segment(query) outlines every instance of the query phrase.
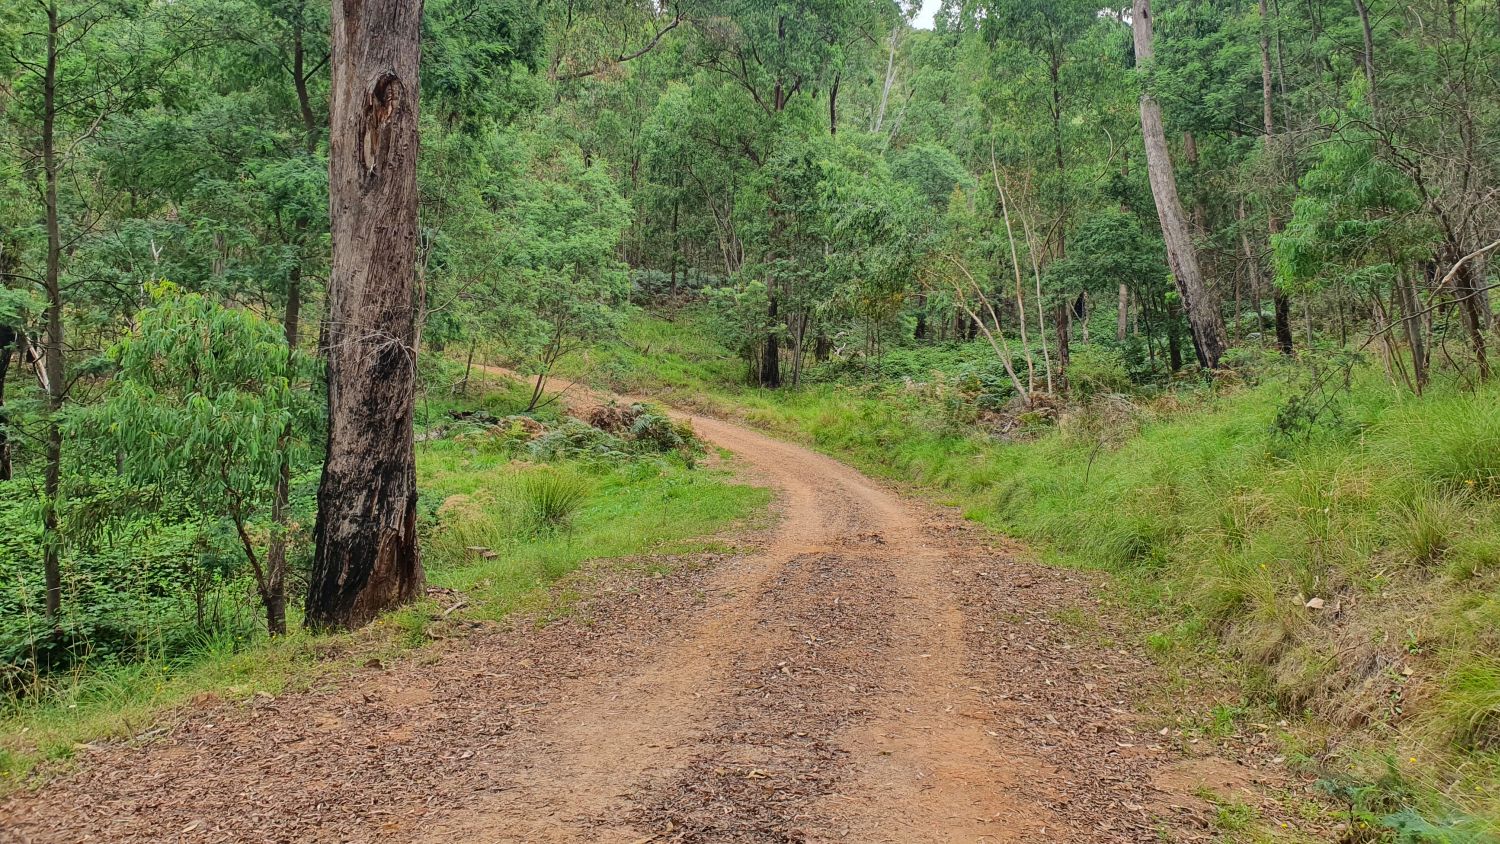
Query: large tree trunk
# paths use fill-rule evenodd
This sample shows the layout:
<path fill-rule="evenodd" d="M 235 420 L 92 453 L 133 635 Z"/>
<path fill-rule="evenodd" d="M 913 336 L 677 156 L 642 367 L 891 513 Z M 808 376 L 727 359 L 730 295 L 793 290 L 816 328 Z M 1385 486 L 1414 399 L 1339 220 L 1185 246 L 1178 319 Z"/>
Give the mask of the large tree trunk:
<path fill-rule="evenodd" d="M 48 4 L 47 54 L 44 75 L 42 145 L 45 217 L 47 244 L 44 286 L 47 302 L 43 353 L 46 399 L 44 498 L 42 510 L 46 619 L 59 630 L 62 588 L 60 566 L 61 541 L 60 530 L 62 435 L 60 413 L 66 397 L 63 307 L 61 276 L 62 249 L 58 192 L 59 170 L 56 147 L 57 77 L 59 58 L 59 35 L 62 24 L 56 2 Z"/>
<path fill-rule="evenodd" d="M 1175 174 L 1168 149 L 1160 106 L 1148 90 L 1143 90 L 1140 100 L 1141 123 L 1147 158 L 1149 178 L 1173 274 L 1190 323 L 1199 362 L 1205 368 L 1216 368 L 1227 347 L 1225 328 L 1216 300 L 1205 283 L 1177 188 Z M 1149 0 L 1134 0 L 1133 24 L 1138 73 L 1149 73 L 1153 56 L 1153 33 Z"/>
<path fill-rule="evenodd" d="M 348 629 L 368 623 L 381 611 L 419 596 L 424 585 L 416 534 L 416 489 L 412 431 L 415 376 L 415 262 L 417 215 L 416 179 L 421 0 L 342 0 L 333 4 L 330 154 L 330 199 L 333 253 L 330 277 L 327 335 L 329 425 L 328 452 L 319 491 L 315 557 L 306 608 L 307 625 L 315 629 Z"/>

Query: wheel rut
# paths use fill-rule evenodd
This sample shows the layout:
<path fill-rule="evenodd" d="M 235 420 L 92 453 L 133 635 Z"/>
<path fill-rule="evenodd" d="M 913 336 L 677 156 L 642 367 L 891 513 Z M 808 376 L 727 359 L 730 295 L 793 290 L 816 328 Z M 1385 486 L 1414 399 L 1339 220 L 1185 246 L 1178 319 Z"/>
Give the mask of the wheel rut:
<path fill-rule="evenodd" d="M 732 453 L 747 476 L 777 491 L 776 521 L 751 551 L 658 584 L 618 583 L 590 604 L 590 618 L 470 635 L 416 661 L 251 707 L 213 706 L 193 711 L 163 739 L 141 747 L 114 744 L 89 755 L 78 772 L 0 806 L 0 841 L 537 842 L 910 842 L 1157 841 L 1161 799 L 1150 780 L 1175 757 L 1165 750 L 1122 752 L 1133 729 L 1127 709 L 1100 715 L 1093 698 L 1125 700 L 1150 669 L 1135 658 L 1070 641 L 1046 620 L 1045 604 L 1092 606 L 1087 586 L 989 547 L 951 515 L 905 499 L 837 461 L 726 421 L 689 416 L 700 438 Z M 1068 675 L 1091 691 L 1053 682 L 1061 667 L 1094 666 Z M 570 384 L 575 403 L 603 400 Z"/>

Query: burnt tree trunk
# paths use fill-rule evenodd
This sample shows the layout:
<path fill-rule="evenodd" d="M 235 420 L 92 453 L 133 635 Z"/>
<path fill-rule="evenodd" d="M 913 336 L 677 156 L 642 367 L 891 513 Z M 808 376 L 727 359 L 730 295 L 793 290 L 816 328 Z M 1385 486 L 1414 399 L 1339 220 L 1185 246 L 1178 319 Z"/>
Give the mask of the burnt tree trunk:
<path fill-rule="evenodd" d="M 1140 107 L 1142 130 L 1147 157 L 1149 178 L 1175 282 L 1188 317 L 1200 365 L 1210 369 L 1216 368 L 1228 346 L 1225 327 L 1215 298 L 1206 285 L 1178 191 L 1175 173 L 1168 149 L 1160 106 L 1147 87 L 1141 94 Z M 1149 74 L 1153 56 L 1153 31 L 1149 0 L 1134 0 L 1133 24 L 1138 73 Z"/>
<path fill-rule="evenodd" d="M 767 333 L 761 350 L 762 354 L 759 377 L 760 385 L 769 388 L 777 388 L 781 387 L 780 362 L 780 334 L 776 328 L 778 313 L 778 303 L 773 294 L 769 302 L 768 317 L 772 327 Z"/>
<path fill-rule="evenodd" d="M 838 127 L 838 98 L 841 80 L 841 73 L 835 75 L 830 87 L 829 96 L 829 126 L 830 136 L 836 136 Z"/>
<path fill-rule="evenodd" d="M 418 100 L 421 0 L 339 0 L 332 7 L 331 113 L 329 159 L 332 248 L 327 330 L 328 394 L 328 453 L 319 490 L 315 556 L 306 607 L 306 624 L 315 629 L 348 629 L 366 624 L 381 611 L 420 596 L 424 583 L 416 536 L 416 489 L 413 444 L 415 356 Z"/>
<path fill-rule="evenodd" d="M 1181 370 L 1183 362 L 1180 339 L 1180 314 L 1176 306 L 1169 301 L 1164 308 L 1167 337 L 1168 341 L 1169 366 L 1171 373 L 1176 373 Z"/>
<path fill-rule="evenodd" d="M 1070 364 L 1071 350 L 1070 338 L 1072 313 L 1070 304 L 1065 300 L 1054 305 L 1054 328 L 1056 345 L 1054 359 L 1056 364 L 1055 385 L 1056 390 L 1061 393 L 1068 393 L 1068 369 Z"/>
<path fill-rule="evenodd" d="M 1274 106 L 1273 79 L 1270 51 L 1269 10 L 1267 0 L 1260 0 L 1261 29 L 1260 40 L 1260 58 L 1261 62 L 1264 141 L 1269 153 L 1275 142 L 1276 128 Z M 1272 277 L 1271 285 L 1275 315 L 1274 323 L 1277 346 L 1282 353 L 1289 356 L 1294 353 L 1294 341 L 1290 323 L 1290 299 Z M 1274 209 L 1268 209 L 1268 234 L 1273 238 L 1282 230 L 1281 220 Z"/>

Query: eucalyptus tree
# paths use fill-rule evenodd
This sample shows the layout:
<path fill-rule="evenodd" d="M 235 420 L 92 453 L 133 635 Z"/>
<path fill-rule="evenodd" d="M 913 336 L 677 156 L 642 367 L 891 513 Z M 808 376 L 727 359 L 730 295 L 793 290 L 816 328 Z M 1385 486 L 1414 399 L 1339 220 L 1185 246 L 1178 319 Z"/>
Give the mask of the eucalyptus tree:
<path fill-rule="evenodd" d="M 120 499 L 132 508 L 152 508 L 160 501 L 191 502 L 190 510 L 206 520 L 227 522 L 251 571 L 271 634 L 286 633 L 286 559 L 273 556 L 257 525 L 280 518 L 282 469 L 289 454 L 296 457 L 309 451 L 309 435 L 319 426 L 313 400 L 297 386 L 308 378 L 306 357 L 287 346 L 282 330 L 246 309 L 228 308 L 203 295 L 185 292 L 166 283 L 150 286 L 153 304 L 139 313 L 135 328 L 107 352 L 116 370 L 104 400 L 83 410 L 75 421 L 77 438 L 90 440 L 117 457 L 118 474 L 134 491 Z"/>
<path fill-rule="evenodd" d="M 1181 300 L 1191 326 L 1195 349 L 1200 365 L 1207 369 L 1216 369 L 1229 344 L 1217 298 L 1206 284 L 1178 191 L 1175 171 L 1167 144 L 1161 108 L 1151 89 L 1149 77 L 1154 63 L 1153 24 L 1149 0 L 1135 0 L 1132 15 L 1136 61 L 1139 72 L 1147 80 L 1140 96 L 1141 129 L 1145 146 L 1148 171 L 1169 261 Z"/>
<path fill-rule="evenodd" d="M 537 376 L 527 410 L 534 410 L 540 402 L 546 376 L 561 359 L 589 343 L 595 343 L 613 334 L 628 291 L 627 266 L 616 258 L 621 233 L 629 219 L 628 206 L 600 164 L 588 165 L 570 145 L 534 138 L 526 166 L 510 183 L 512 192 L 505 200 L 497 246 L 502 256 L 499 267 L 518 302 L 516 321 L 508 332 L 511 346 L 533 363 Z"/>
<path fill-rule="evenodd" d="M 14 76 L 4 114 L 25 181 L 36 187 L 30 201 L 36 223 L 20 269 L 12 277 L 32 283 L 43 299 L 42 324 L 33 338 L 28 327 L 22 341 L 37 348 L 35 374 L 44 398 L 42 412 L 43 474 L 41 510 L 46 617 L 60 631 L 62 592 L 60 513 L 64 495 L 64 438 L 62 413 L 74 383 L 67 355 L 78 345 L 68 338 L 68 308 L 82 281 L 72 275 L 70 264 L 78 248 L 117 217 L 122 193 L 96 191 L 94 152 L 114 121 L 157 100 L 174 82 L 171 72 L 183 57 L 201 48 L 212 36 L 199 4 L 111 3 L 41 0 L 7 6 L 1 19 L 8 36 L 3 45 Z M 192 33 L 192 38 L 173 38 L 179 32 Z"/>
<path fill-rule="evenodd" d="M 765 168 L 784 139 L 814 132 L 821 121 L 815 98 L 834 84 L 836 71 L 844 52 L 875 41 L 897 13 L 896 7 L 859 0 L 777 0 L 763 3 L 750 0 L 712 0 L 699 5 L 693 19 L 699 36 L 694 60 L 700 68 L 721 80 L 727 107 L 743 117 L 731 131 L 719 136 L 722 151 L 748 159 L 757 170 Z M 775 178 L 762 180 L 766 220 L 757 267 L 764 273 L 768 299 L 768 321 L 772 327 L 763 343 L 758 379 L 766 387 L 782 385 L 780 350 L 785 335 L 783 305 L 794 284 L 786 239 L 788 227 Z"/>
<path fill-rule="evenodd" d="M 319 490 L 315 556 L 306 606 L 306 622 L 316 630 L 361 627 L 383 610 L 419 597 L 425 581 L 417 543 L 413 422 L 417 313 L 414 267 L 417 247 L 417 172 L 420 33 L 423 13 L 421 0 L 353 0 L 334 4 L 332 20 L 330 191 L 333 251 L 325 351 L 328 362 L 328 451 Z"/>

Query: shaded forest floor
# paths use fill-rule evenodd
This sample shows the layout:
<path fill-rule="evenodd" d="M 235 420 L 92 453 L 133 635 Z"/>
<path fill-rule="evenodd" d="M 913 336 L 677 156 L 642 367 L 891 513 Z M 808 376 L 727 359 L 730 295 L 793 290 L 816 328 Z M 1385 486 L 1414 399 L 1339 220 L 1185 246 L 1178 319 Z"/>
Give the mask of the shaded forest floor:
<path fill-rule="evenodd" d="M 1209 753 L 1163 709 L 1167 678 L 1128 645 L 1087 575 L 1032 564 L 1013 548 L 996 546 L 949 511 L 910 501 L 838 462 L 730 423 L 694 417 L 699 436 L 732 454 L 747 478 L 777 491 L 776 526 L 734 540 L 735 552 L 695 554 L 668 569 L 588 568 L 560 583 L 556 605 L 498 628 L 453 629 L 439 645 L 390 664 L 379 661 L 311 689 L 237 704 L 205 702 L 150 742 L 99 747 L 70 775 L 0 807 L 7 841 L 698 841 L 1034 841 L 1289 840 L 1323 837 L 1286 776 L 1247 746 L 1237 760 Z"/>

